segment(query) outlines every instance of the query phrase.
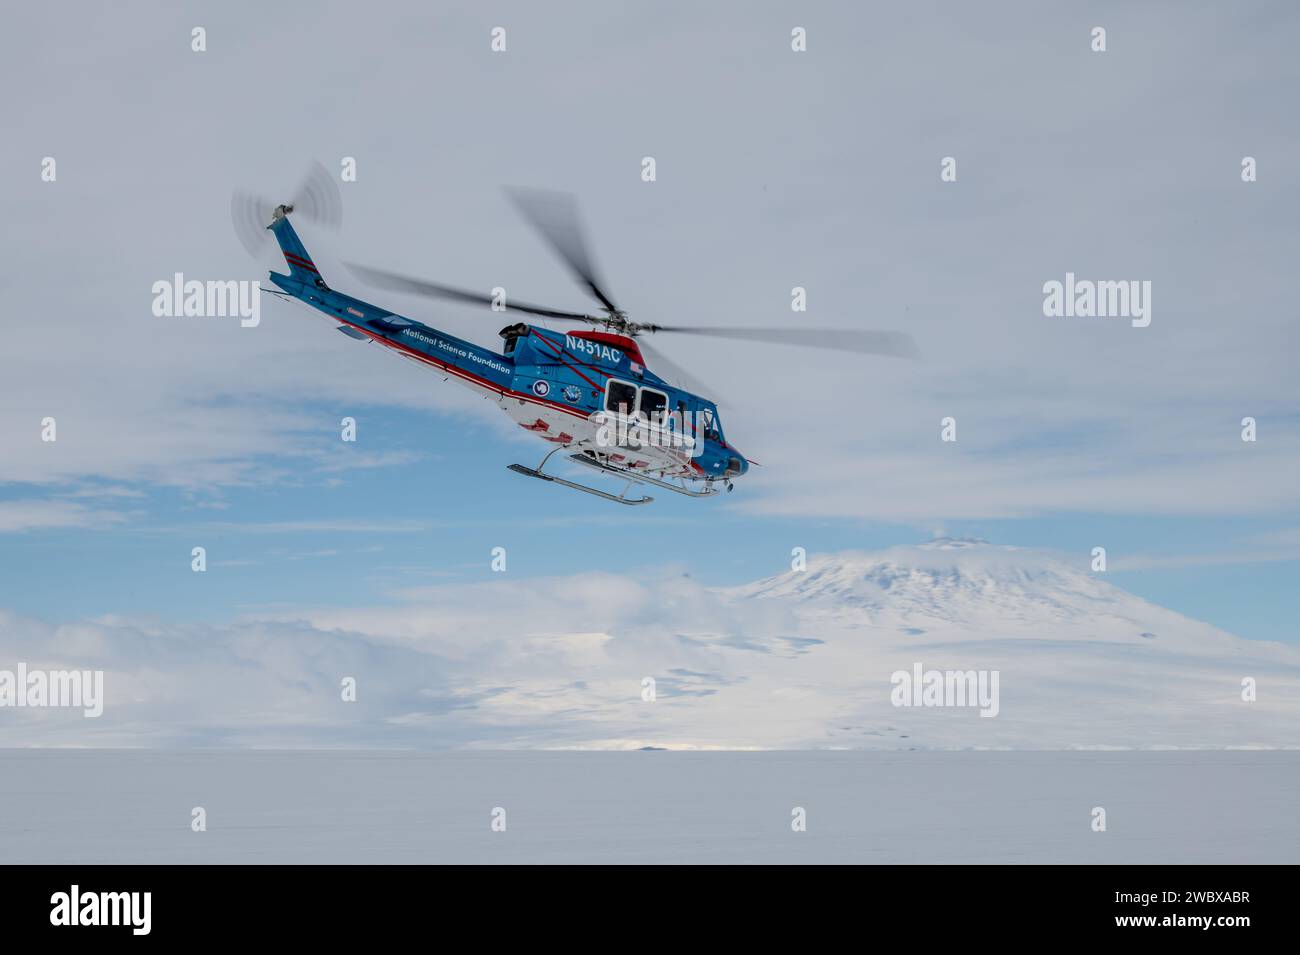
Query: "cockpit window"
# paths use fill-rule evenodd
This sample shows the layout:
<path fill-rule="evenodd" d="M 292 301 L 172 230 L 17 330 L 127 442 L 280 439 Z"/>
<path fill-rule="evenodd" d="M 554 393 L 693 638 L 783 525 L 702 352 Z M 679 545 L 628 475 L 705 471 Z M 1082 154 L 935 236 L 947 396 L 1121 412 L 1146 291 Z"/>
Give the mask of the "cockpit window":
<path fill-rule="evenodd" d="M 720 431 L 716 417 L 713 409 L 707 407 L 702 409 L 700 418 L 705 439 L 720 442 L 722 440 Z"/>

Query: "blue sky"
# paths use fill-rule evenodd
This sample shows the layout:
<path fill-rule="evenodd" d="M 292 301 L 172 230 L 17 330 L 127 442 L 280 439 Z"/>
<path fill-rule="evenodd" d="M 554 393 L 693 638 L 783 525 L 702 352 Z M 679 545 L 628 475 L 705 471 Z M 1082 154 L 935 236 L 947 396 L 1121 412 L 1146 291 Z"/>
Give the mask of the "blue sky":
<path fill-rule="evenodd" d="M 216 622 L 295 607 L 374 606 L 411 587 L 492 580 L 491 550 L 504 545 L 509 577 L 549 578 L 598 570 L 649 576 L 683 572 L 708 585 L 733 585 L 788 570 L 793 546 L 816 554 L 916 543 L 935 535 L 982 537 L 996 543 L 1055 551 L 1085 569 L 1093 546 L 1104 541 L 1112 565 L 1105 579 L 1147 599 L 1246 637 L 1297 643 L 1296 559 L 1230 563 L 1241 542 L 1274 528 L 1274 518 L 1140 518 L 1106 515 L 1058 515 L 1034 519 L 959 521 L 901 525 L 851 519 L 786 517 L 747 512 L 743 484 L 730 498 L 700 502 L 660 493 L 652 506 L 627 509 L 522 479 L 504 469 L 506 463 L 539 459 L 546 445 L 487 433 L 479 410 L 465 417 L 371 407 L 350 410 L 358 420 L 358 444 L 343 444 L 338 435 L 339 406 L 302 408 L 321 423 L 316 440 L 341 460 L 357 452 L 389 454 L 403 463 L 323 474 L 299 469 L 302 462 L 271 458 L 265 463 L 285 477 L 267 485 L 195 491 L 126 483 L 87 482 L 80 491 L 123 490 L 137 496 L 100 499 L 121 520 L 95 528 L 40 529 L 0 536 L 0 564 L 8 608 L 52 621 L 107 615 Z M 28 501 L 41 487 L 6 485 L 0 501 Z M 201 575 L 190 570 L 191 547 L 205 546 L 210 569 Z M 1139 554 L 1157 564 L 1125 572 L 1124 560 Z M 1204 558 L 1207 565 L 1177 566 L 1178 562 Z M 438 451 L 421 450 L 434 437 Z M 62 487 L 52 497 L 77 493 Z"/>

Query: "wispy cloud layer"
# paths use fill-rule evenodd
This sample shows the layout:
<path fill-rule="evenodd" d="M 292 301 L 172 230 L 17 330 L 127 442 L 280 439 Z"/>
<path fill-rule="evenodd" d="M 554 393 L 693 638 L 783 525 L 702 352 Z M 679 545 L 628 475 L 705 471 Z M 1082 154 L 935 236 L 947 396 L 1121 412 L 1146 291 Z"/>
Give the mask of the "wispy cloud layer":
<path fill-rule="evenodd" d="M 20 500 L 0 501 L 0 534 L 38 530 L 76 528 L 101 529 L 117 525 L 126 520 L 126 515 L 120 511 L 91 507 L 74 501 L 42 499 L 30 500 Z"/>

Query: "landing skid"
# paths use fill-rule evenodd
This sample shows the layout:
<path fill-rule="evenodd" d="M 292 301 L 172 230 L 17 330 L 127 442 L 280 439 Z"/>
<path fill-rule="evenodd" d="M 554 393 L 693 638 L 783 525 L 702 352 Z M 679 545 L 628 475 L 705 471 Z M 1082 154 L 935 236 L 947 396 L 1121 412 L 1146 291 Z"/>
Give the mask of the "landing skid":
<path fill-rule="evenodd" d="M 562 448 L 556 448 L 545 456 L 536 470 L 519 464 L 510 464 L 507 469 L 522 475 L 554 483 L 613 502 L 628 505 L 639 505 L 651 503 L 654 498 L 647 496 L 633 499 L 626 497 L 635 479 L 630 479 L 620 494 L 616 495 L 553 475 L 544 473 L 543 469 L 551 456 Z"/>
<path fill-rule="evenodd" d="M 690 497 L 700 498 L 717 494 L 718 490 L 710 485 L 703 490 L 694 490 L 623 468 L 601 462 L 585 454 L 572 454 L 569 459 L 598 471 L 640 483 L 647 484 Z"/>

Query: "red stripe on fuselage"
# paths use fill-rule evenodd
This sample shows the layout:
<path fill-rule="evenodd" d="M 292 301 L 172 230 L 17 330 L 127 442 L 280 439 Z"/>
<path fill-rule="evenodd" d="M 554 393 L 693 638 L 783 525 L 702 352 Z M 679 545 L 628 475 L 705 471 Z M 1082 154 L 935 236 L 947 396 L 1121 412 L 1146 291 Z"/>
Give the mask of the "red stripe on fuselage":
<path fill-rule="evenodd" d="M 562 363 L 594 388 L 604 391 L 604 385 L 594 381 L 586 376 L 576 367 L 575 362 L 593 370 L 600 374 L 604 374 L 607 378 L 612 377 L 612 373 L 572 358 L 568 355 L 566 351 L 541 335 L 537 335 L 538 340 L 544 343 L 551 348 Z"/>
<path fill-rule="evenodd" d="M 400 343 L 376 334 L 373 330 L 342 318 L 331 315 L 330 318 L 364 333 L 372 340 L 416 358 L 503 396 L 507 396 L 557 410 L 585 420 L 589 417 L 586 413 L 567 406 L 537 398 L 531 395 L 509 389 L 465 370 L 445 363 L 427 354 Z"/>
<path fill-rule="evenodd" d="M 590 422 L 590 415 L 583 411 L 500 386 L 487 379 L 445 363 L 433 357 L 403 344 L 381 336 L 361 325 L 316 309 L 332 319 L 367 335 L 371 340 L 411 356 L 416 359 L 480 386 L 503 397 L 509 397 L 571 415 L 584 421 Z M 702 477 L 706 476 L 702 468 L 692 459 L 685 462 Z"/>
<path fill-rule="evenodd" d="M 313 272 L 319 275 L 320 274 L 313 264 L 307 260 L 288 252 L 284 252 L 285 258 L 290 264 L 295 265 Z"/>

